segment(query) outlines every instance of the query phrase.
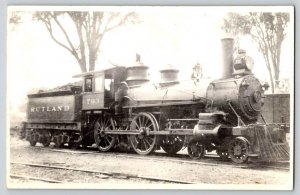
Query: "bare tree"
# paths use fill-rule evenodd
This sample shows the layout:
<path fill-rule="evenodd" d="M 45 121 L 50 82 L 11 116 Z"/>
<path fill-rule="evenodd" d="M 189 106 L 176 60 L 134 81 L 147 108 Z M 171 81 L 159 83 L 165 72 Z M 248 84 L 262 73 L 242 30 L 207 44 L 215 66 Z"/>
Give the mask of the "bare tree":
<path fill-rule="evenodd" d="M 77 61 L 80 66 L 82 72 L 90 71 L 94 70 L 96 61 L 98 57 L 99 48 L 103 39 L 104 34 L 117 28 L 129 22 L 133 22 L 137 20 L 137 15 L 132 12 L 124 14 L 120 13 L 104 12 L 94 12 L 86 11 L 82 12 L 74 11 L 44 11 L 40 12 L 34 12 L 34 19 L 40 21 L 44 24 L 48 31 L 53 41 L 68 51 Z M 75 27 L 76 31 L 75 33 L 70 31 L 70 27 Z M 69 22 L 67 26 L 67 22 Z"/>
<path fill-rule="evenodd" d="M 96 61 L 99 53 L 101 42 L 103 40 L 104 34 L 126 24 L 137 22 L 138 18 L 137 14 L 133 12 L 126 13 L 114 12 L 98 12 L 86 11 L 82 12 L 76 11 L 43 11 L 39 12 L 33 12 L 33 18 L 34 20 L 42 22 L 45 26 L 49 34 L 53 41 L 68 51 L 77 61 L 80 66 L 82 72 L 90 71 L 94 70 Z M 10 12 L 9 22 L 11 25 L 13 30 L 18 24 L 23 23 L 23 16 L 27 15 L 32 13 L 20 11 Z"/>
<path fill-rule="evenodd" d="M 234 36 L 241 35 L 249 35 L 258 45 L 259 50 L 263 56 L 268 70 L 271 83 L 272 91 L 274 94 L 274 88 L 278 86 L 279 82 L 280 70 L 281 48 L 283 42 L 286 36 L 287 32 L 287 27 L 289 23 L 290 19 L 288 13 L 271 13 L 267 12 L 263 13 L 250 12 L 249 14 L 243 15 L 236 13 L 229 13 L 224 20 L 222 28 L 225 32 L 233 34 Z"/>

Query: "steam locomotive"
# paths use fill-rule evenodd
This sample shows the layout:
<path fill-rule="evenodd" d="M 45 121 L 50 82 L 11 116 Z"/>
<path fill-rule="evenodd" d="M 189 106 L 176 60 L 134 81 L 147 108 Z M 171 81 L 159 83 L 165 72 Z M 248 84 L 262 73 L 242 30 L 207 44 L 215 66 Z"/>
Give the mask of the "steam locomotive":
<path fill-rule="evenodd" d="M 137 154 L 146 155 L 161 148 L 168 154 L 175 154 L 186 146 L 190 158 L 198 159 L 204 156 L 206 152 L 215 151 L 223 159 L 229 158 L 236 163 L 244 163 L 250 158 L 258 160 L 276 161 L 289 159 L 289 146 L 285 137 L 285 130 L 275 124 L 258 123 L 259 116 L 263 119 L 261 112 L 265 97 L 264 92 L 269 88 L 267 84 L 262 85 L 252 73 L 253 61 L 251 57 L 247 56 L 244 50 L 240 50 L 236 58 L 233 58 L 233 39 L 225 37 L 222 41 L 223 61 L 223 73 L 222 78 L 215 80 L 204 78 L 196 78 L 182 81 L 178 80 L 178 70 L 171 66 L 166 67 L 160 71 L 161 79 L 159 83 L 153 83 L 148 80 L 147 68 L 139 59 L 133 67 L 116 67 L 101 71 L 91 71 L 73 77 L 82 78 L 82 86 L 72 86 L 57 90 L 28 94 L 27 121 L 23 123 L 23 127 L 26 132 L 26 138 L 33 147 L 37 142 L 41 143 L 46 147 L 53 141 L 56 147 L 62 147 L 65 143 L 71 147 L 96 145 L 99 150 L 103 152 L 119 149 L 133 149 Z"/>

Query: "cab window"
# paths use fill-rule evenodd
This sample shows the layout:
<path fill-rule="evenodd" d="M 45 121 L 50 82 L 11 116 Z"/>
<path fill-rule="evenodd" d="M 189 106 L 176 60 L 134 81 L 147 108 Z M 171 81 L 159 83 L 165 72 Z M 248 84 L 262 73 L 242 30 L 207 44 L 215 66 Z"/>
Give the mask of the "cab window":
<path fill-rule="evenodd" d="M 95 92 L 104 92 L 104 91 L 103 76 L 105 75 L 101 75 L 96 77 L 95 78 Z"/>
<path fill-rule="evenodd" d="M 92 78 L 85 78 L 85 92 L 92 92 Z"/>
<path fill-rule="evenodd" d="M 112 79 L 105 79 L 105 90 L 109 91 L 113 90 L 111 89 L 112 87 L 112 82 L 113 84 Z"/>

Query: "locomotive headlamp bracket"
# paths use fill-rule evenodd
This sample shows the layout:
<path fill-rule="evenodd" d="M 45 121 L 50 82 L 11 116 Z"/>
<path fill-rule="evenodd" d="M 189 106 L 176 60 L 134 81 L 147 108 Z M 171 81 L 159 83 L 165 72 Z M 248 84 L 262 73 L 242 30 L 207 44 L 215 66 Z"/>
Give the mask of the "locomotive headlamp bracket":
<path fill-rule="evenodd" d="M 267 91 L 269 89 L 270 85 L 266 82 L 262 85 L 264 91 Z"/>

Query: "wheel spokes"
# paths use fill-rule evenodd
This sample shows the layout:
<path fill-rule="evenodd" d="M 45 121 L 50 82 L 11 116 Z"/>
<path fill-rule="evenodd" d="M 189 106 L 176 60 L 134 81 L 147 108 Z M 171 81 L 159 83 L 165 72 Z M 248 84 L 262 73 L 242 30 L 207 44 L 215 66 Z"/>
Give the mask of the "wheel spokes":
<path fill-rule="evenodd" d="M 151 146 L 151 143 L 147 140 L 152 138 L 146 137 L 147 138 L 143 140 L 149 145 L 147 146 Z M 151 139 L 151 141 L 152 141 L 152 140 Z"/>
<path fill-rule="evenodd" d="M 182 149 L 182 148 L 184 144 L 184 138 L 183 136 L 175 135 L 169 135 L 167 136 L 163 136 L 162 138 L 161 147 L 166 153 L 171 155 L 175 154 Z"/>
<path fill-rule="evenodd" d="M 132 130 L 138 131 L 140 133 L 138 134 L 129 136 L 129 140 L 131 144 L 133 149 L 139 154 L 148 154 L 152 152 L 155 148 L 156 142 L 156 136 L 154 135 L 149 135 L 148 132 L 151 131 L 156 131 L 159 129 L 156 125 L 155 119 L 152 114 L 146 113 L 140 113 L 134 117 L 131 123 L 130 128 Z"/>
<path fill-rule="evenodd" d="M 246 140 L 245 142 L 245 138 L 234 138 L 236 139 L 232 140 L 230 144 L 229 143 L 228 153 L 230 157 L 232 160 L 233 161 L 237 163 L 244 163 L 248 158 L 248 146 Z"/>
<path fill-rule="evenodd" d="M 100 117 L 95 124 L 94 132 L 94 136 L 95 142 L 97 146 L 100 151 L 107 151 L 113 147 L 115 143 L 116 139 L 115 136 L 105 134 L 105 130 L 113 130 L 114 128 L 114 121 L 109 117 Z"/>
<path fill-rule="evenodd" d="M 136 121 L 131 121 L 134 123 L 135 127 L 134 131 L 135 130 L 137 129 L 137 131 L 140 127 L 137 123 Z"/>
<path fill-rule="evenodd" d="M 197 141 L 190 141 L 189 145 L 188 146 L 188 153 L 190 157 L 194 159 L 198 159 L 202 157 L 203 155 L 204 157 L 205 151 L 205 147 L 201 142 Z"/>

